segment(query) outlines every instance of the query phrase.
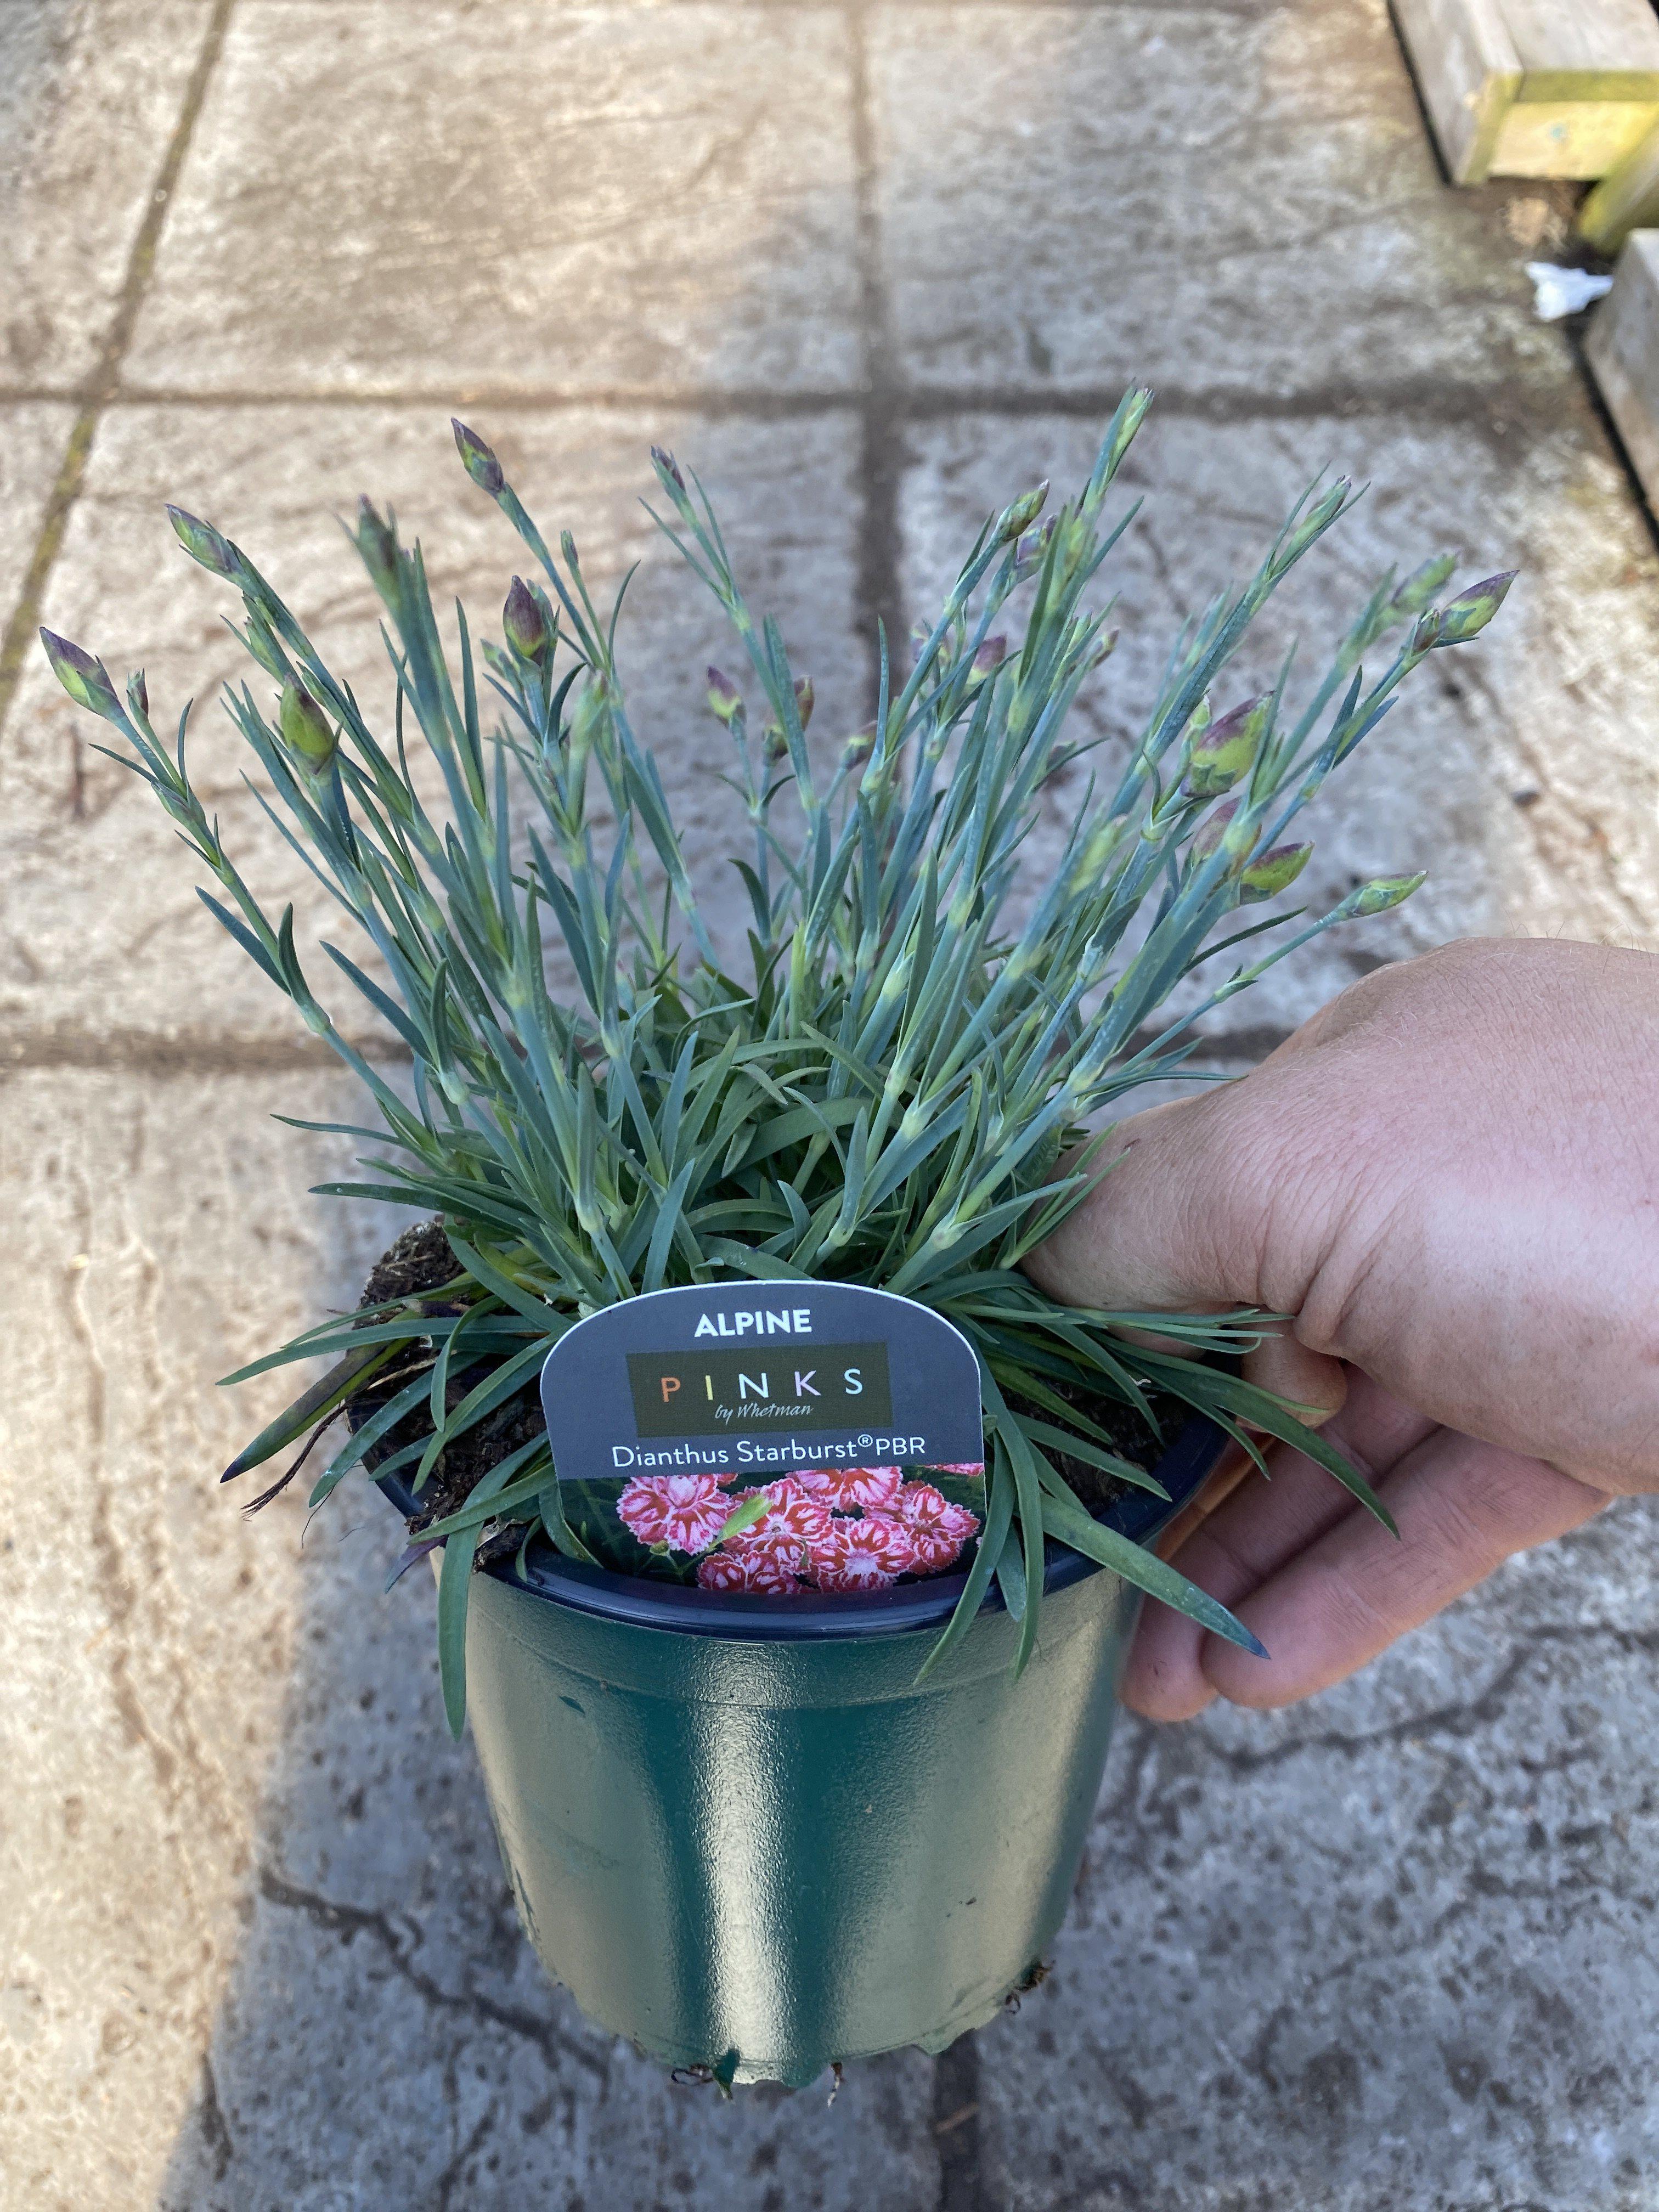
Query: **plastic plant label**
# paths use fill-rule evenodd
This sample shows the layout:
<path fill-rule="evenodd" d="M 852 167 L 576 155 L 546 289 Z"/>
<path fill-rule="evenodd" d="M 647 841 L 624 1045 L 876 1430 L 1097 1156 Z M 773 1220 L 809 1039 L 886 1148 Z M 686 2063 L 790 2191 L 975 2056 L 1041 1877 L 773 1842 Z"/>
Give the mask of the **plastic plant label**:
<path fill-rule="evenodd" d="M 844 1284 L 788 1283 L 679 1288 L 626 1300 L 569 1328 L 550 1352 L 542 1371 L 542 1397 L 565 1522 L 602 1565 L 769 1595 L 877 1589 L 955 1565 L 983 1522 L 983 1437 L 977 1360 L 965 1337 L 935 1312 L 891 1293 Z"/>

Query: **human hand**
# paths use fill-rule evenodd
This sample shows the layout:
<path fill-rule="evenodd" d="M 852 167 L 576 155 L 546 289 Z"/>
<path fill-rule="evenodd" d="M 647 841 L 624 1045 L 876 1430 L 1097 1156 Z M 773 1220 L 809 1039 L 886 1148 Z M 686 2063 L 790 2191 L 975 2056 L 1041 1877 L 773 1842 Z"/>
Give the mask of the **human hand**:
<path fill-rule="evenodd" d="M 1399 1522 L 1397 1540 L 1311 1461 L 1282 1445 L 1268 1450 L 1269 1485 L 1240 1455 L 1176 1530 L 1180 1571 L 1234 1609 L 1271 1654 L 1258 1660 L 1149 1601 L 1125 1676 L 1124 1700 L 1153 1719 L 1187 1718 L 1219 1695 L 1243 1705 L 1277 1708 L 1341 1679 L 1480 1581 L 1506 1557 L 1579 1525 L 1618 1494 L 1659 1489 L 1659 959 L 1606 946 L 1516 939 L 1468 941 L 1375 973 L 1341 994 L 1243 1079 L 1124 1121 L 1119 1164 L 1027 1265 L 1044 1289 L 1071 1304 L 1172 1311 L 1255 1304 L 1291 1317 L 1246 1364 L 1250 1379 L 1321 1411 L 1329 1438 L 1372 1481 Z"/>

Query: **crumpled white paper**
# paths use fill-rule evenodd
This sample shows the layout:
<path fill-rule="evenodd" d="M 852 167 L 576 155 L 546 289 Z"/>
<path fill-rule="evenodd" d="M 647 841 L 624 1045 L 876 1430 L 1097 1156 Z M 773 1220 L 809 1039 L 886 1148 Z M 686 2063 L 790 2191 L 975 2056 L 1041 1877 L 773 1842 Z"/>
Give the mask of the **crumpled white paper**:
<path fill-rule="evenodd" d="M 1582 312 L 1610 290 L 1613 280 L 1608 276 L 1594 274 L 1577 268 L 1541 262 L 1528 262 L 1524 270 L 1534 286 L 1534 313 L 1540 320 L 1553 321 Z"/>

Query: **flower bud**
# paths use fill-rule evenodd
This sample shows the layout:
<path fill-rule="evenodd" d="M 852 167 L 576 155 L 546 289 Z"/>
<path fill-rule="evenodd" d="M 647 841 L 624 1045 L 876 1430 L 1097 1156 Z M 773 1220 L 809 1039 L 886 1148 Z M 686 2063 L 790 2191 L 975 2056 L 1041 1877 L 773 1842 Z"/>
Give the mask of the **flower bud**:
<path fill-rule="evenodd" d="M 1016 544 L 1014 550 L 1016 580 L 1024 580 L 1041 566 L 1054 529 L 1054 519 L 1050 517 L 1035 532 L 1029 532 Z"/>
<path fill-rule="evenodd" d="M 1303 872 L 1314 848 L 1311 842 L 1281 843 L 1249 862 L 1241 872 L 1238 880 L 1241 901 L 1246 902 L 1273 897 L 1287 889 Z"/>
<path fill-rule="evenodd" d="M 498 497 L 505 488 L 504 474 L 492 449 L 471 430 L 457 418 L 452 418 L 452 426 L 459 453 L 468 473 L 473 482 L 492 497 Z"/>
<path fill-rule="evenodd" d="M 968 681 L 970 688 L 975 687 L 994 672 L 1006 657 L 1007 641 L 1006 635 L 988 636 L 975 650 L 969 672 Z"/>
<path fill-rule="evenodd" d="M 1467 588 L 1447 602 L 1440 611 L 1435 644 L 1441 647 L 1460 644 L 1477 635 L 1492 618 L 1506 596 L 1516 572 L 1503 572 Z"/>
<path fill-rule="evenodd" d="M 285 680 L 286 672 L 273 632 L 258 611 L 249 604 L 246 607 L 246 626 L 242 635 L 250 653 L 265 672 L 280 681 Z"/>
<path fill-rule="evenodd" d="M 804 732 L 810 724 L 815 704 L 815 696 L 811 678 L 798 678 L 793 681 L 793 691 L 798 718 Z"/>
<path fill-rule="evenodd" d="M 1291 530 L 1279 560 L 1281 567 L 1300 556 L 1335 519 L 1352 494 L 1352 482 L 1343 477 L 1334 483 Z"/>
<path fill-rule="evenodd" d="M 367 496 L 360 497 L 355 543 L 378 593 L 386 600 L 395 596 L 398 581 L 398 543 L 390 519 L 382 517 Z"/>
<path fill-rule="evenodd" d="M 994 526 L 996 543 L 1002 544 L 1018 539 L 1030 526 L 1043 508 L 1050 486 L 1046 479 L 1006 507 Z"/>
<path fill-rule="evenodd" d="M 844 765 L 849 769 L 858 766 L 870 757 L 873 750 L 876 734 L 876 725 L 872 720 L 847 739 L 843 747 L 842 758 Z"/>
<path fill-rule="evenodd" d="M 729 728 L 740 720 L 744 713 L 744 701 L 737 685 L 719 667 L 710 665 L 707 670 L 708 688 L 707 702 L 712 714 Z"/>
<path fill-rule="evenodd" d="M 1267 727 L 1272 696 L 1264 694 L 1231 710 L 1191 740 L 1183 789 L 1194 798 L 1215 797 L 1232 788 L 1253 768 Z"/>
<path fill-rule="evenodd" d="M 212 573 L 227 577 L 239 576 L 242 564 L 235 550 L 216 528 L 177 507 L 169 505 L 166 510 L 178 539 L 192 558 Z"/>
<path fill-rule="evenodd" d="M 525 661 L 538 666 L 545 657 L 550 638 L 550 626 L 538 597 L 520 576 L 514 576 L 503 611 L 503 632 L 511 648 Z"/>
<path fill-rule="evenodd" d="M 279 726 L 283 744 L 312 776 L 321 776 L 331 766 L 338 748 L 338 733 L 331 728 L 319 705 L 302 684 L 290 684 L 285 686 L 279 702 Z"/>
<path fill-rule="evenodd" d="M 1448 554 L 1431 557 L 1410 574 L 1394 592 L 1388 603 L 1390 612 L 1397 617 L 1415 617 L 1422 611 L 1456 568 L 1456 555 Z"/>
<path fill-rule="evenodd" d="M 1337 910 L 1338 918 L 1368 916 L 1394 908 L 1411 896 L 1425 879 L 1425 871 L 1411 876 L 1374 879 L 1361 885 L 1345 898 Z"/>
<path fill-rule="evenodd" d="M 143 671 L 137 671 L 129 677 L 127 689 L 128 702 L 136 718 L 146 720 L 149 717 L 149 702 L 146 680 Z"/>
<path fill-rule="evenodd" d="M 1194 859 L 1200 861 L 1206 860 L 1218 851 L 1239 805 L 1238 797 L 1225 799 L 1203 822 L 1191 840 L 1190 850 Z"/>
<path fill-rule="evenodd" d="M 788 744 L 787 736 L 780 724 L 775 721 L 768 725 L 763 733 L 762 749 L 763 760 L 769 764 L 775 764 L 788 756 Z"/>
<path fill-rule="evenodd" d="M 604 677 L 591 672 L 576 694 L 569 721 L 571 744 L 579 757 L 585 757 L 596 742 L 608 712 L 608 694 Z"/>
<path fill-rule="evenodd" d="M 659 477 L 669 482 L 683 494 L 685 490 L 684 481 L 672 453 L 659 446 L 653 445 L 650 450 L 650 456 L 653 465 Z"/>
<path fill-rule="evenodd" d="M 118 720 L 121 713 L 114 687 L 101 661 L 70 641 L 43 628 L 39 631 L 47 658 L 62 686 L 75 702 L 107 720 Z"/>

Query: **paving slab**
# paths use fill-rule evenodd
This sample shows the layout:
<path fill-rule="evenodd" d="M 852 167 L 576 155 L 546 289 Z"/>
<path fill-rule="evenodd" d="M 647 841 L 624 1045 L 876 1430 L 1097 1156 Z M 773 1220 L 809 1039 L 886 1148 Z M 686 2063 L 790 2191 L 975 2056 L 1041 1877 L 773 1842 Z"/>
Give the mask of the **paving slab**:
<path fill-rule="evenodd" d="M 299 1511 L 285 1501 L 250 1529 L 216 1482 L 216 1469 L 289 1395 L 279 1376 L 230 1396 L 216 1379 L 356 1293 L 382 1232 L 305 1196 L 307 1184 L 345 1163 L 345 1149 L 276 1127 L 276 1110 L 339 1118 L 340 1084 L 313 1074 L 161 1080 L 74 1072 L 17 1073 L 0 1082 L 0 1188 L 14 1251 L 28 1255 L 0 1291 L 8 1376 L 0 1425 L 0 1544 L 7 1588 L 0 1668 L 14 1688 L 0 1713 L 0 2171 L 9 2206 L 132 2208 L 150 2203 L 200 2078 L 203 2055 L 240 1942 L 265 1771 L 280 1737 L 289 1675 L 307 1629 L 298 1599 Z"/>
<path fill-rule="evenodd" d="M 1365 385 L 1393 384 L 1426 413 L 1455 402 L 1456 384 L 1504 392 L 1503 404 L 1521 405 L 1535 370 L 1550 377 L 1556 344 L 1529 317 L 1529 291 L 1513 252 L 1504 253 L 1498 203 L 1472 209 L 1443 189 L 1382 0 L 1342 5 L 893 8 L 872 18 L 880 198 L 895 347 L 907 376 L 950 390 L 1102 388 L 1142 377 L 1224 398 L 1311 398 L 1318 408 Z"/>
<path fill-rule="evenodd" d="M 1624 476 L 1575 383 L 1553 428 L 1502 436 L 1380 415 L 1214 424 L 1192 413 L 1153 411 L 1124 469 L 1122 505 L 1145 503 L 1100 581 L 1119 591 L 1120 643 L 1079 706 L 1084 726 L 1109 740 L 1106 759 L 1143 725 L 1176 629 L 1218 588 L 1249 574 L 1293 501 L 1322 469 L 1347 471 L 1369 492 L 1266 609 L 1216 703 L 1217 712 L 1270 685 L 1291 643 L 1301 639 L 1310 677 L 1384 570 L 1454 549 L 1465 556 L 1464 580 L 1515 567 L 1522 572 L 1501 614 L 1480 642 L 1433 657 L 1304 818 L 1316 854 L 1287 906 L 1337 900 L 1364 877 L 1428 869 L 1431 880 L 1407 905 L 1310 945 L 1223 1012 L 1223 1030 L 1266 1036 L 1295 1024 L 1361 972 L 1465 933 L 1528 932 L 1659 945 L 1659 759 L 1649 734 L 1659 722 L 1659 561 Z M 942 591 L 979 517 L 1018 486 L 1051 477 L 1056 498 L 1085 481 L 1098 440 L 1096 425 L 1067 419 L 1000 421 L 969 415 L 912 429 L 903 491 L 907 597 L 919 611 Z M 1060 846 L 1085 781 L 1081 763 L 1060 779 L 1032 848 L 1032 881 Z"/>
<path fill-rule="evenodd" d="M 1182 1729 L 1125 1723 L 1055 1971 L 1014 2021 L 999 2022 L 979 2039 L 986 2202 L 1017 2212 L 1122 2212 L 1175 2204 L 1194 2212 L 1467 2212 L 1523 2205 L 1553 2212 L 1647 2212 L 1659 2151 L 1650 2062 L 1659 2004 L 1659 1803 L 1648 1750 L 1656 1720 L 1650 1560 L 1659 1509 L 1646 1500 L 1620 1504 L 1565 1542 L 1520 1561 L 1353 1681 L 1282 1716 L 1216 1712 Z"/>
<path fill-rule="evenodd" d="M 435 603 L 445 613 L 459 593 L 484 635 L 496 636 L 506 586 L 527 556 L 498 510 L 464 477 L 444 412 L 432 407 L 287 407 L 115 408 L 105 417 L 43 611 L 47 623 L 100 652 L 117 677 L 143 666 L 158 729 L 193 697 L 193 772 L 255 888 L 276 909 L 295 901 L 301 947 L 341 930 L 338 911 L 282 843 L 240 780 L 246 748 L 218 704 L 224 681 L 262 678 L 223 626 L 240 602 L 177 548 L 162 510 L 167 499 L 209 514 L 254 557 L 390 732 L 393 688 L 378 635 L 379 604 L 337 520 L 369 489 L 425 546 Z M 643 511 L 653 441 L 675 445 L 717 499 L 745 588 L 777 616 L 819 699 L 813 734 L 829 746 L 863 720 L 868 656 L 855 635 L 857 426 L 836 410 L 786 422 L 736 422 L 661 408 L 520 410 L 478 419 L 548 536 L 574 530 L 596 598 L 605 605 L 637 562 L 618 640 L 639 731 L 661 751 L 665 781 L 726 937 L 740 946 L 748 908 L 739 880 L 720 863 L 742 825 L 719 778 L 729 744 L 703 704 L 709 660 L 736 665 L 723 615 Z M 290 1040 L 297 1034 L 292 1011 L 199 907 L 191 866 L 160 808 L 137 779 L 91 750 L 96 732 L 31 652 L 0 762 L 0 1054 L 59 1056 L 94 1038 L 131 1054 L 145 1041 Z M 98 883 L 121 885 L 119 897 L 88 898 Z"/>
<path fill-rule="evenodd" d="M 849 55 L 845 20 L 834 9 L 566 8 L 535 4 L 364 6 L 353 0 L 294 0 L 238 14 L 205 105 L 127 367 L 130 380 L 181 391 L 400 391 L 480 387 L 539 396 L 654 391 L 699 383 L 757 392 L 853 386 L 860 376 Z"/>
<path fill-rule="evenodd" d="M 21 587 L 75 420 L 76 410 L 69 404 L 47 402 L 0 403 L 0 607 L 9 608 Z"/>
<path fill-rule="evenodd" d="M 131 254 L 210 19 L 210 0 L 5 0 L 0 6 L 0 387 L 75 386 L 92 373 L 118 307 Z"/>
<path fill-rule="evenodd" d="M 266 1118 L 349 1103 L 295 1042 L 286 1012 L 199 915 L 167 829 L 31 665 L 0 747 L 0 1152 L 10 1237 L 0 1538 L 14 1579 L 0 1628 L 0 2171 L 30 2212 L 381 2212 L 729 2204 L 734 2212 L 1650 2212 L 1656 2148 L 1644 2069 L 1657 2019 L 1650 1505 L 1626 1506 L 1498 1578 L 1355 1681 L 1283 1717 L 1215 1712 L 1182 1730 L 1125 1723 L 1054 1973 L 1020 2012 L 934 2062 L 904 2053 L 799 2095 L 682 2090 L 585 2023 L 535 1965 L 511 1913 L 471 1754 L 443 1729 L 425 1583 L 379 1594 L 398 1531 L 349 1492 L 306 1535 L 290 1498 L 245 1527 L 212 1477 L 280 1391 L 229 1402 L 211 1378 L 353 1293 L 392 1224 L 303 1196 L 330 1161 Z M 1532 321 L 1521 260 L 1561 246 L 1569 210 L 1546 190 L 1454 195 L 1440 185 L 1381 0 L 1225 0 L 1212 5 L 563 6 L 551 0 L 237 0 L 179 178 L 42 612 L 203 710 L 198 757 L 263 888 L 293 880 L 261 846 L 211 695 L 232 664 L 219 592 L 172 549 L 159 504 L 179 497 L 240 536 L 366 682 L 370 604 L 329 517 L 370 489 L 422 532 L 438 580 L 494 619 L 514 546 L 451 457 L 445 416 L 472 415 L 544 516 L 574 524 L 605 584 L 638 554 L 636 697 L 702 860 L 721 842 L 700 672 L 718 636 L 632 505 L 653 439 L 674 444 L 721 493 L 742 563 L 817 681 L 825 740 L 865 716 L 869 609 L 924 602 L 985 510 L 1042 473 L 1075 480 L 1120 385 L 1146 375 L 1165 392 L 1128 475 L 1152 499 L 1121 562 L 1123 641 L 1091 715 L 1109 738 L 1152 687 L 1165 621 L 1242 563 L 1322 464 L 1371 477 L 1368 503 L 1262 634 L 1322 633 L 1382 566 L 1444 544 L 1524 575 L 1486 641 L 1423 678 L 1317 823 L 1316 889 L 1427 859 L 1423 898 L 1242 1003 L 1223 1042 L 1248 1055 L 1366 964 L 1472 927 L 1656 941 L 1656 556 L 1563 333 Z M 13 397 L 0 598 L 15 592 L 68 431 L 63 389 L 100 360 L 148 191 L 202 48 L 206 0 L 0 0 Z"/>
<path fill-rule="evenodd" d="M 720 2203 L 739 2212 L 787 2212 L 809 2204 L 904 2212 L 934 2202 L 939 2172 L 930 2125 L 934 2067 L 915 2051 L 850 2072 L 832 2107 L 829 2079 L 811 2092 L 747 2091 L 726 2106 L 711 2087 L 680 2085 L 587 2022 L 543 1973 L 516 1923 L 471 1747 L 448 1739 L 436 1676 L 430 1578 L 411 1575 L 383 1601 L 378 1586 L 399 1541 L 390 1516 L 358 1504 L 343 1519 L 364 1525 L 344 1544 L 314 1529 L 300 1568 L 305 1626 L 263 1812 L 241 1956 L 222 2002 L 204 2074 L 156 2199 L 159 2212 L 242 2212 L 252 2203 L 343 2212 L 362 2206 L 447 2205 L 498 2212 L 547 2203 L 568 2212 Z M 289 1545 L 287 1530 L 252 1530 L 248 1540 Z"/>

